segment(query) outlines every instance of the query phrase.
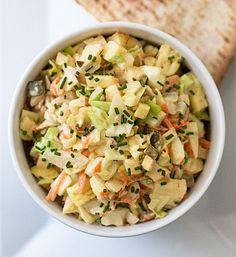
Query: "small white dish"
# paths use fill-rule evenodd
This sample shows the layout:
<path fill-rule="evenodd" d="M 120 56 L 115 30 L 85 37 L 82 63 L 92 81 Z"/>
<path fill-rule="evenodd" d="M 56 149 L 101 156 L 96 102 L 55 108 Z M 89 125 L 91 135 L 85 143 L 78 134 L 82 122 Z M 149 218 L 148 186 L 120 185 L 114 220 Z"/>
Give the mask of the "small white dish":
<path fill-rule="evenodd" d="M 225 121 L 222 103 L 216 86 L 208 71 L 199 59 L 185 46 L 176 39 L 165 33 L 147 26 L 133 23 L 121 22 L 112 22 L 108 23 L 100 23 L 83 30 L 79 30 L 75 33 L 56 42 L 51 46 L 42 51 L 31 63 L 26 70 L 18 84 L 13 98 L 9 116 L 9 140 L 10 148 L 15 167 L 20 178 L 25 187 L 34 200 L 46 211 L 51 215 L 65 224 L 78 230 L 95 235 L 110 237 L 122 237 L 138 235 L 152 231 L 162 227 L 177 219 L 185 213 L 197 202 L 207 189 L 215 175 L 219 165 L 223 153 L 225 134 Z M 30 171 L 19 135 L 19 117 L 25 98 L 25 89 L 28 81 L 34 79 L 47 62 L 49 58 L 68 45 L 81 41 L 89 37 L 101 34 L 110 34 L 117 31 L 123 32 L 152 42 L 158 44 L 166 42 L 179 51 L 186 60 L 189 67 L 201 82 L 203 86 L 208 99 L 211 122 L 211 149 L 203 171 L 199 177 L 195 186 L 189 193 L 187 199 L 177 207 L 170 211 L 165 218 L 125 227 L 106 227 L 95 225 L 88 225 L 72 216 L 63 215 L 61 208 L 58 204 L 45 201 L 45 192 L 37 184 Z"/>

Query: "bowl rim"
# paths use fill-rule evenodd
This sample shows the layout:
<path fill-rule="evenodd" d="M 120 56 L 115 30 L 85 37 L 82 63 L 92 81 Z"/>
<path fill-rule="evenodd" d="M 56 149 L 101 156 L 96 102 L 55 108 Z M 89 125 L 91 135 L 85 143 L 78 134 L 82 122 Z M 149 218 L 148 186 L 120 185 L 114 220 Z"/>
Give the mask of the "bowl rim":
<path fill-rule="evenodd" d="M 217 171 L 223 152 L 225 137 L 225 120 L 223 107 L 220 96 L 214 81 L 204 65 L 193 52 L 182 43 L 168 34 L 157 29 L 144 25 L 128 22 L 105 22 L 91 25 L 84 29 L 80 29 L 61 38 L 42 50 L 30 63 L 23 74 L 18 83 L 13 96 L 9 112 L 8 127 L 8 138 L 10 150 L 15 169 L 19 177 L 25 188 L 37 204 L 43 208 L 49 214 L 61 222 L 77 230 L 94 235 L 108 237 L 124 237 L 140 235 L 156 230 L 174 221 L 186 213 L 199 200 L 206 191 L 213 179 Z M 179 210 L 172 215 L 168 214 L 164 219 L 151 221 L 136 225 L 128 226 L 132 229 L 117 228 L 101 229 L 101 226 L 91 225 L 82 226 L 79 222 L 75 222 L 62 213 L 58 214 L 37 195 L 33 190 L 31 185 L 26 180 L 23 174 L 22 168 L 17 156 L 17 150 L 15 146 L 14 131 L 14 126 L 15 120 L 14 113 L 17 108 L 17 102 L 20 94 L 20 90 L 25 87 L 24 81 L 29 77 L 32 72 L 34 66 L 45 56 L 50 52 L 57 50 L 59 45 L 83 34 L 89 34 L 95 29 L 102 31 L 106 29 L 116 30 L 117 28 L 126 29 L 134 29 L 144 33 L 145 32 L 174 46 L 187 56 L 186 61 L 191 60 L 192 62 L 201 72 L 205 82 L 203 86 L 205 91 L 208 86 L 211 90 L 216 104 L 212 108 L 217 108 L 218 114 L 218 122 L 219 122 L 217 143 L 218 147 L 215 151 L 215 162 L 211 164 L 211 171 L 206 180 L 198 191 L 193 193 L 192 195 L 177 207 L 175 209 Z"/>

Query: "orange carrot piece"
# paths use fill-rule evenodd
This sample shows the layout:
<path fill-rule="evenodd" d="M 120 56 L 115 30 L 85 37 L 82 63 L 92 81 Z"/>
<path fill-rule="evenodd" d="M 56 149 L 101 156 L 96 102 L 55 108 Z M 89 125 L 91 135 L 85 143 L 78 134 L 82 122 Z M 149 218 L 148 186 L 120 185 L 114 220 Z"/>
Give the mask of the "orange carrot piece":
<path fill-rule="evenodd" d="M 169 128 L 167 129 L 171 129 L 175 127 L 173 125 L 167 117 L 166 116 L 163 120 L 163 123 Z"/>
<path fill-rule="evenodd" d="M 178 83 L 179 81 L 179 76 L 177 75 L 171 75 L 173 76 L 169 76 L 167 79 L 167 81 L 170 83 L 166 85 L 169 87 L 172 87 L 173 85 Z"/>
<path fill-rule="evenodd" d="M 82 152 L 82 154 L 88 158 L 90 155 L 90 151 L 88 149 L 84 149 Z"/>
<path fill-rule="evenodd" d="M 52 186 L 47 196 L 46 195 L 46 200 L 49 201 L 54 201 L 56 198 L 58 192 L 60 188 L 60 187 L 65 179 L 67 175 L 65 171 L 62 171 L 62 172 L 57 179 L 58 179 L 58 180 L 55 186 Z"/>
<path fill-rule="evenodd" d="M 205 149 L 209 149 L 210 147 L 210 141 L 209 141 L 205 139 L 201 138 L 200 140 L 199 138 L 199 143 L 201 147 Z"/>
<path fill-rule="evenodd" d="M 84 171 L 83 171 L 79 173 L 78 180 L 78 193 L 80 194 L 84 192 L 86 188 L 86 183 L 87 185 L 88 180 L 87 176 Z"/>
<path fill-rule="evenodd" d="M 162 103 L 164 104 L 161 104 L 161 108 L 163 112 L 168 113 L 169 113 L 168 107 L 166 103 Z"/>
<path fill-rule="evenodd" d="M 57 76 L 52 82 L 50 86 L 50 91 L 52 95 L 57 96 L 61 95 L 63 93 L 63 89 L 60 89 L 59 84 L 58 84 L 60 80 L 59 76 L 58 78 Z"/>
<path fill-rule="evenodd" d="M 96 166 L 94 168 L 93 172 L 96 173 L 100 172 L 102 167 L 102 160 L 100 160 Z"/>
<path fill-rule="evenodd" d="M 194 154 L 191 143 L 189 140 L 188 142 L 187 142 L 184 144 L 184 148 L 190 158 L 193 158 L 194 156 Z"/>

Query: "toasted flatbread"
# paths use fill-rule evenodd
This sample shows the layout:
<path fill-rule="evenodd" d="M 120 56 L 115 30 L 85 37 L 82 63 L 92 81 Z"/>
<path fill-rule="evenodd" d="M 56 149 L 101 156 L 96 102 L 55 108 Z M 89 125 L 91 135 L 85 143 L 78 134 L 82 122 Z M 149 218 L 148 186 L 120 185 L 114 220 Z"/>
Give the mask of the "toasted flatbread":
<path fill-rule="evenodd" d="M 152 26 L 162 30 L 174 36 L 187 45 L 205 64 L 218 85 L 221 81 L 236 51 L 236 0 L 128 0 L 75 0 L 100 21 L 130 21 L 144 24 Z"/>

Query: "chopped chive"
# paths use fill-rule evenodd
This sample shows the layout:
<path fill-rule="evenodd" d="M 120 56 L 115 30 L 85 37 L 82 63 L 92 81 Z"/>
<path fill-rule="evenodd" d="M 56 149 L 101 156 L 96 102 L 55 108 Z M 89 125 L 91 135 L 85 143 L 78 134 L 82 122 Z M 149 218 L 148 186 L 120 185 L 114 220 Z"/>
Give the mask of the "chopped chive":
<path fill-rule="evenodd" d="M 72 81 L 70 81 L 69 80 L 68 85 L 70 85 L 74 82 Z"/>
<path fill-rule="evenodd" d="M 106 193 L 107 191 L 107 189 L 103 189 L 103 192 Z"/>
<path fill-rule="evenodd" d="M 143 176 L 144 176 L 147 171 L 148 170 L 145 170 L 142 166 L 141 172 Z"/>
<path fill-rule="evenodd" d="M 74 158 L 75 158 L 75 155 L 72 153 L 71 152 L 71 157 Z"/>
<path fill-rule="evenodd" d="M 73 168 L 73 166 L 69 160 L 66 164 L 66 168 Z"/>
<path fill-rule="evenodd" d="M 87 79 L 91 80 L 95 77 L 91 76 Z"/>
<path fill-rule="evenodd" d="M 190 90 L 190 93 L 193 95 L 195 95 L 195 92 L 192 90 Z"/>
<path fill-rule="evenodd" d="M 90 74 L 91 73 L 87 72 L 83 75 L 88 76 L 90 76 Z"/>
<path fill-rule="evenodd" d="M 116 123 L 113 123 L 113 126 L 117 126 L 118 125 L 117 121 Z"/>
<path fill-rule="evenodd" d="M 135 189 L 135 187 L 133 185 L 131 188 L 131 193 L 134 193 Z"/>
<path fill-rule="evenodd" d="M 64 95 L 64 99 L 68 98 L 66 97 L 68 96 Z"/>
<path fill-rule="evenodd" d="M 47 143 L 47 147 L 51 147 L 51 141 L 48 141 Z"/>
<path fill-rule="evenodd" d="M 112 149 L 116 147 L 114 145 L 110 145 L 111 150 Z"/>
<path fill-rule="evenodd" d="M 92 55 L 90 53 L 88 56 L 88 60 L 91 60 L 92 59 Z"/>
<path fill-rule="evenodd" d="M 70 131 L 70 134 L 73 134 L 74 132 L 74 130 L 72 128 Z"/>
<path fill-rule="evenodd" d="M 96 77 L 94 80 L 96 81 L 94 82 L 98 82 L 100 79 Z"/>
<path fill-rule="evenodd" d="M 64 114 L 64 112 L 62 111 L 60 111 L 60 116 L 63 116 Z"/>
<path fill-rule="evenodd" d="M 129 120 L 128 121 L 129 124 L 133 124 L 133 121 Z"/>
<path fill-rule="evenodd" d="M 142 145 L 144 145 L 148 142 L 146 141 L 144 141 L 143 140 Z"/>
<path fill-rule="evenodd" d="M 93 62 L 97 61 L 96 60 L 96 56 L 93 56 L 92 61 Z"/>
<path fill-rule="evenodd" d="M 169 86 L 166 90 L 166 92 L 170 92 L 172 88 L 170 87 Z"/>
<path fill-rule="evenodd" d="M 143 134 L 139 134 L 141 138 L 144 138 Z"/>
<path fill-rule="evenodd" d="M 194 132 L 187 132 L 186 135 L 194 135 Z"/>
<path fill-rule="evenodd" d="M 156 82 L 161 86 L 164 87 L 164 85 L 159 81 Z"/>
<path fill-rule="evenodd" d="M 179 118 L 183 118 L 183 114 L 181 113 L 178 114 Z"/>
<path fill-rule="evenodd" d="M 124 151 L 123 150 L 119 150 L 119 152 L 122 156 L 124 153 Z"/>
<path fill-rule="evenodd" d="M 101 218 L 97 218 L 96 220 L 95 218 L 95 223 L 99 223 L 101 220 Z"/>
<path fill-rule="evenodd" d="M 89 131 L 92 132 L 95 128 L 95 126 L 92 126 Z"/>
<path fill-rule="evenodd" d="M 80 74 L 80 72 L 78 71 L 76 71 L 76 75 L 79 76 Z"/>
<path fill-rule="evenodd" d="M 58 106 L 55 102 L 54 107 L 56 109 L 58 109 Z"/>
<path fill-rule="evenodd" d="M 110 207 L 110 203 L 109 200 L 103 211 L 104 212 L 106 212 L 110 210 L 111 208 Z"/>
<path fill-rule="evenodd" d="M 136 194 L 138 194 L 140 190 L 138 189 L 140 188 L 136 188 L 135 193 Z"/>
<path fill-rule="evenodd" d="M 52 167 L 52 163 L 48 163 L 47 168 L 48 169 Z"/>
<path fill-rule="evenodd" d="M 44 158 L 40 159 L 44 162 L 46 161 L 46 158 Z"/>
<path fill-rule="evenodd" d="M 142 168 L 142 166 L 139 166 L 135 167 L 135 170 L 141 170 Z"/>
<path fill-rule="evenodd" d="M 161 172 L 162 176 L 164 176 L 166 175 L 166 171 L 164 170 L 162 170 L 162 174 Z"/>
<path fill-rule="evenodd" d="M 67 68 L 67 63 L 64 63 L 64 67 Z"/>
<path fill-rule="evenodd" d="M 174 135 L 172 134 L 169 135 L 164 138 L 167 140 L 168 140 L 174 137 Z"/>
<path fill-rule="evenodd" d="M 81 139 L 81 136 L 80 135 L 76 135 L 76 138 Z"/>
<path fill-rule="evenodd" d="M 168 81 L 165 81 L 166 86 L 167 85 L 171 83 L 167 80 Z"/>
<path fill-rule="evenodd" d="M 127 171 L 128 176 L 131 176 L 131 169 L 129 167 Z"/>
<path fill-rule="evenodd" d="M 133 77 L 132 79 L 133 81 L 137 81 L 137 79 Z"/>
<path fill-rule="evenodd" d="M 127 145 L 127 142 L 120 142 L 116 145 L 119 147 Z"/>
<path fill-rule="evenodd" d="M 131 116 L 128 111 L 124 110 L 123 113 L 129 117 Z"/>
<path fill-rule="evenodd" d="M 67 79 L 67 77 L 65 76 L 62 81 L 60 85 L 60 89 L 64 89 L 63 88 Z"/>
<path fill-rule="evenodd" d="M 93 65 L 92 65 L 84 70 L 86 71 L 84 72 L 87 72 L 93 68 Z"/>
<path fill-rule="evenodd" d="M 176 171 L 172 171 L 170 175 L 170 179 L 171 177 L 172 179 L 176 177 L 175 176 Z"/>
<path fill-rule="evenodd" d="M 104 206 L 104 203 L 101 203 L 99 207 L 100 207 L 100 208 Z"/>
<path fill-rule="evenodd" d="M 176 132 L 183 134 L 186 132 L 182 129 L 180 129 Z"/>
<path fill-rule="evenodd" d="M 116 106 L 114 109 L 116 114 L 118 115 L 120 113 L 118 108 Z"/>
<path fill-rule="evenodd" d="M 128 85 L 124 84 L 120 86 L 119 89 L 119 90 L 123 90 L 127 88 L 127 86 Z"/>
<path fill-rule="evenodd" d="M 61 156 L 61 153 L 56 151 L 53 153 L 58 156 Z"/>
<path fill-rule="evenodd" d="M 111 70 L 113 66 L 112 63 L 108 63 L 106 67 L 110 70 L 110 68 Z"/>
<path fill-rule="evenodd" d="M 74 85 L 75 92 L 76 91 L 79 89 L 78 85 Z"/>
<path fill-rule="evenodd" d="M 168 183 L 165 181 L 163 181 L 159 184 L 162 186 L 166 185 Z"/>

